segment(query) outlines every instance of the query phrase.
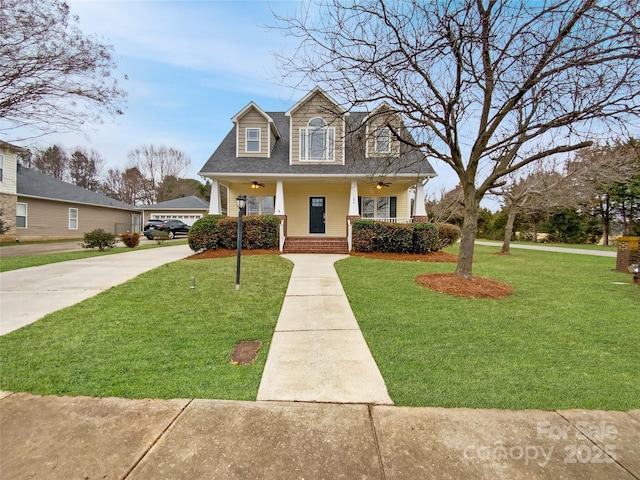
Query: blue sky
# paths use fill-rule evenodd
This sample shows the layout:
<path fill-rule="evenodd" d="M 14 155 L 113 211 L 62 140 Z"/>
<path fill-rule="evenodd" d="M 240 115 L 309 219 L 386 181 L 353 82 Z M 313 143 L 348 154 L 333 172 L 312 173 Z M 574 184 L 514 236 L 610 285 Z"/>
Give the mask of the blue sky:
<path fill-rule="evenodd" d="M 276 23 L 271 10 L 283 15 L 294 13 L 299 6 L 298 2 L 285 1 L 203 0 L 199 1 L 129 0 L 70 0 L 71 12 L 80 16 L 80 26 L 84 33 L 98 35 L 103 42 L 113 46 L 119 76 L 127 75 L 129 79 L 122 84 L 128 93 L 126 113 L 114 119 L 106 119 L 104 124 L 76 134 L 53 134 L 40 140 L 42 148 L 55 143 L 67 148 L 82 147 L 93 148 L 103 155 L 107 168 L 124 168 L 127 163 L 127 153 L 141 144 L 161 144 L 183 150 L 191 159 L 192 165 L 187 177 L 198 178 L 197 173 L 232 126 L 230 118 L 251 101 L 255 101 L 264 111 L 286 111 L 309 90 L 295 91 L 282 86 L 278 80 L 278 71 L 273 52 L 295 47 L 297 40 L 284 37 L 279 30 L 265 28 Z M 433 163 L 439 177 L 428 184 L 428 193 L 439 192 L 443 187 L 454 188 L 458 179 L 447 165 Z"/>

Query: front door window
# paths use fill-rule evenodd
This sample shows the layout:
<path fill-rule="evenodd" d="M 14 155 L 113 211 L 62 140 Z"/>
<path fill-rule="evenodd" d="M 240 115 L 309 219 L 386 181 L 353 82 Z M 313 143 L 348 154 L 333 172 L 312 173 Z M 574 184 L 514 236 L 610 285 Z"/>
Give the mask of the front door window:
<path fill-rule="evenodd" d="M 325 215 L 326 211 L 325 206 L 325 197 L 310 197 L 309 230 L 310 233 L 323 234 L 325 233 Z"/>

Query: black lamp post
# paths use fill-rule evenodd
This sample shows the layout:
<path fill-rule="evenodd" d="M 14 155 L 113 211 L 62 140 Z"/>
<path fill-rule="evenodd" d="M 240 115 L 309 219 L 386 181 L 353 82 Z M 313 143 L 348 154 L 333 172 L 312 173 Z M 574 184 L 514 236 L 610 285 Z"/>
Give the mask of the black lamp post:
<path fill-rule="evenodd" d="M 237 255 L 236 278 L 236 290 L 240 290 L 240 277 L 241 261 L 242 239 L 242 215 L 246 213 L 246 195 L 240 194 L 236 199 L 237 205 L 239 210 L 238 215 L 237 245 Z"/>

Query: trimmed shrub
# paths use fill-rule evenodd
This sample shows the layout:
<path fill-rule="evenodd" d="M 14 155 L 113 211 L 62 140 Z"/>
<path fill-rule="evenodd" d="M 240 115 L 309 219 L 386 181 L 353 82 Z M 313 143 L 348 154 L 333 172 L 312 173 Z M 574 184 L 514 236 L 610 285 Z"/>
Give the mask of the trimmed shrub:
<path fill-rule="evenodd" d="M 243 217 L 243 226 L 242 235 L 243 243 L 242 247 L 248 249 L 268 249 L 277 248 L 278 242 L 278 218 L 274 216 L 268 215 L 266 216 L 249 216 Z M 218 237 L 218 245 L 222 248 L 233 249 L 237 249 L 237 236 L 238 222 L 237 218 L 229 217 L 218 220 L 216 226 L 216 230 Z"/>
<path fill-rule="evenodd" d="M 127 232 L 120 235 L 120 237 L 121 241 L 128 247 L 133 248 L 139 245 L 140 234 L 138 233 L 133 233 Z"/>
<path fill-rule="evenodd" d="M 208 215 L 197 220 L 190 229 L 188 235 L 188 242 L 191 249 L 196 252 L 208 250 L 217 250 L 219 242 L 218 234 L 216 227 L 218 221 L 227 217 L 223 215 Z"/>
<path fill-rule="evenodd" d="M 437 246 L 437 230 L 435 225 L 429 223 L 399 224 L 387 222 L 376 222 L 372 220 L 357 220 L 353 222 L 352 243 L 354 251 L 365 252 L 406 253 L 425 253 L 435 250 Z"/>
<path fill-rule="evenodd" d="M 461 235 L 461 230 L 458 226 L 450 224 L 444 223 L 438 223 L 437 226 L 438 241 L 437 246 L 437 250 L 440 251 L 444 248 L 454 244 L 454 243 L 460 239 Z"/>
<path fill-rule="evenodd" d="M 102 229 L 96 229 L 92 231 L 84 234 L 83 243 L 79 244 L 84 248 L 89 249 L 97 248 L 102 251 L 108 248 L 113 248 L 117 242 L 115 234 L 106 231 Z"/>
<path fill-rule="evenodd" d="M 434 223 L 413 223 L 413 245 L 414 253 L 425 253 L 438 250 L 439 240 L 438 228 Z"/>
<path fill-rule="evenodd" d="M 166 241 L 170 240 L 170 236 L 168 232 L 161 230 L 156 230 L 151 233 L 151 236 L 154 241 L 155 240 L 158 245 L 160 245 Z"/>
<path fill-rule="evenodd" d="M 375 240 L 374 238 L 375 251 L 387 253 L 395 252 L 398 253 L 412 253 L 414 249 L 413 246 L 413 237 L 414 229 L 412 224 L 402 224 L 377 222 L 374 224 Z"/>
<path fill-rule="evenodd" d="M 355 251 L 364 252 L 370 252 L 374 251 L 375 245 L 375 241 L 374 220 L 354 220 L 352 227 L 352 246 Z"/>

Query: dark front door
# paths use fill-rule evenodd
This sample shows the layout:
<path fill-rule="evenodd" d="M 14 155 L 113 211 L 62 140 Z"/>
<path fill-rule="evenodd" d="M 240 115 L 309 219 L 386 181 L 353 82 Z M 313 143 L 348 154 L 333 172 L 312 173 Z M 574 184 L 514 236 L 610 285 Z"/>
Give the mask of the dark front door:
<path fill-rule="evenodd" d="M 309 233 L 324 234 L 325 232 L 325 197 L 310 197 L 309 224 Z"/>

